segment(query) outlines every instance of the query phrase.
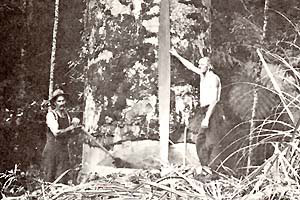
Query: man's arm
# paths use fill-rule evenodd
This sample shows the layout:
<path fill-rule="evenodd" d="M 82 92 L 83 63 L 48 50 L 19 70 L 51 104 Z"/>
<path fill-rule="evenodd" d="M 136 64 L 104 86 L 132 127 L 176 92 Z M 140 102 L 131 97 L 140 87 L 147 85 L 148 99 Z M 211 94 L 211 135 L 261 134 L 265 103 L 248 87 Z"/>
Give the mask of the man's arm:
<path fill-rule="evenodd" d="M 214 84 L 216 88 L 215 90 L 212 90 L 216 93 L 214 94 L 215 98 L 209 105 L 208 109 L 203 120 L 202 121 L 201 125 L 203 128 L 207 128 L 209 124 L 209 121 L 215 109 L 216 105 L 219 101 L 220 99 L 221 89 L 221 85 L 219 77 L 216 76 L 213 80 L 214 81 L 213 85 Z"/>
<path fill-rule="evenodd" d="M 64 129 L 59 129 L 59 126 L 57 120 L 55 118 L 54 114 L 52 112 L 48 112 L 46 117 L 46 121 L 47 125 L 50 129 L 54 136 L 57 137 L 64 136 L 66 133 L 71 131 L 74 130 L 75 126 L 72 124 L 66 128 Z"/>
<path fill-rule="evenodd" d="M 171 55 L 172 55 L 178 59 L 186 68 L 200 75 L 202 75 L 202 74 L 199 68 L 198 68 L 192 63 L 186 59 L 179 55 L 175 49 L 171 49 L 170 51 Z"/>
<path fill-rule="evenodd" d="M 204 128 L 208 128 L 209 124 L 210 118 L 213 113 L 217 103 L 217 101 L 214 102 L 210 104 L 203 120 L 202 121 L 201 126 Z"/>

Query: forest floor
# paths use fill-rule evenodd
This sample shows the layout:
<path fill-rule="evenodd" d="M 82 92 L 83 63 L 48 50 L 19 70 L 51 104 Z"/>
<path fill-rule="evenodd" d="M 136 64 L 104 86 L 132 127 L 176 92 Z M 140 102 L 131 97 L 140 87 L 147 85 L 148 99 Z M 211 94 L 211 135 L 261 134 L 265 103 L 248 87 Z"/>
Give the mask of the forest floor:
<path fill-rule="evenodd" d="M 151 170 L 118 168 L 104 166 L 99 174 L 95 173 L 85 176 L 81 179 L 79 184 L 72 184 L 71 182 L 67 185 L 59 183 L 59 179 L 52 183 L 46 183 L 36 179 L 37 183 L 30 183 L 35 184 L 31 189 L 32 191 L 23 191 L 24 194 L 12 197 L 12 195 L 4 194 L 2 195 L 8 199 L 45 199 L 49 200 L 60 199 L 128 199 L 134 200 L 147 199 L 215 199 L 217 195 L 223 195 L 217 197 L 217 199 L 224 199 L 226 191 L 220 191 L 231 188 L 233 194 L 233 186 L 236 184 L 234 179 L 230 180 L 221 174 L 213 173 L 209 168 L 203 167 L 194 168 L 192 167 L 182 167 L 170 166 L 162 170 L 155 169 Z"/>
<path fill-rule="evenodd" d="M 300 192 L 299 184 L 292 179 L 288 180 L 280 174 L 276 174 L 272 168 L 267 173 L 263 170 L 256 170 L 247 176 L 238 178 L 213 171 L 207 167 L 169 166 L 163 169 L 155 169 L 151 170 L 104 167 L 100 174 L 91 174 L 82 178 L 78 184 L 72 184 L 71 182 L 67 185 L 59 183 L 59 179 L 52 183 L 47 183 L 43 182 L 39 179 L 35 179 L 35 183 L 31 182 L 31 189 L 23 190 L 22 194 L 9 197 L 8 193 L 2 193 L 4 199 L 34 200 L 32 199 L 52 200 L 56 199 L 61 200 L 71 199 L 88 200 L 108 199 L 119 200 L 123 199 L 132 200 L 150 199 L 154 200 L 159 199 L 183 199 L 216 200 L 247 200 L 245 199 L 253 200 L 280 199 L 284 200 L 291 199 L 295 200 L 300 199 Z M 272 171 L 272 174 L 268 173 Z"/>

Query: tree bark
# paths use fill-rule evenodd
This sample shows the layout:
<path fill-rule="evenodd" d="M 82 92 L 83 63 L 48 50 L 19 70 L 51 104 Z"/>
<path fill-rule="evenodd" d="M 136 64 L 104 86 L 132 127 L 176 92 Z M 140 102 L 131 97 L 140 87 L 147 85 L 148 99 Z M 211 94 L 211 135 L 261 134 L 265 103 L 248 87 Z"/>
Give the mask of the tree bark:
<path fill-rule="evenodd" d="M 85 103 L 83 116 L 83 120 L 84 128 L 86 132 L 91 133 L 97 129 L 99 119 L 102 109 L 102 107 L 96 103 L 95 97 L 93 95 L 96 88 L 92 86 L 88 79 L 93 77 L 88 77 L 90 66 L 94 64 L 91 58 L 93 53 L 94 45 L 94 40 L 95 34 L 92 34 L 96 31 L 92 30 L 96 28 L 90 23 L 91 19 L 91 15 L 90 6 L 94 4 L 96 0 L 86 0 L 86 7 L 84 17 L 84 32 L 86 35 L 86 40 L 85 40 L 87 48 L 88 53 L 87 54 L 87 58 L 84 71 L 85 76 L 84 97 L 84 103 Z M 82 169 L 78 178 L 78 181 L 83 182 L 89 173 L 93 172 L 98 171 L 99 164 L 105 155 L 105 153 L 99 148 L 95 147 L 91 147 L 88 143 L 84 143 L 82 151 Z"/>

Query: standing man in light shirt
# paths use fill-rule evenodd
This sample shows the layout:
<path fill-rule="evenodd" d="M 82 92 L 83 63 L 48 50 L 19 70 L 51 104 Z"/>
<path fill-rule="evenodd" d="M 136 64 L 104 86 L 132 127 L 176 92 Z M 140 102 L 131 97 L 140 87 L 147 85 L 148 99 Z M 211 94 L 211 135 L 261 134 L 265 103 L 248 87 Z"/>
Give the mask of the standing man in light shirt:
<path fill-rule="evenodd" d="M 219 147 L 219 141 L 221 136 L 218 130 L 220 125 L 222 115 L 219 111 L 219 106 L 216 104 L 220 101 L 221 89 L 221 84 L 219 76 L 212 71 L 212 66 L 208 57 L 204 57 L 199 59 L 197 67 L 192 63 L 178 54 L 176 50 L 173 49 L 169 52 L 175 57 L 188 69 L 194 72 L 200 76 L 200 97 L 199 99 L 200 109 L 196 115 L 193 122 L 189 123 L 191 124 L 190 128 L 194 134 L 197 134 L 196 145 L 198 157 L 202 165 L 207 165 L 217 157 L 220 152 Z"/>
<path fill-rule="evenodd" d="M 44 148 L 43 155 L 43 168 L 45 175 L 44 179 L 48 182 L 53 182 L 56 178 L 69 169 L 69 153 L 68 144 L 69 138 L 73 136 L 74 129 L 79 125 L 80 121 L 77 117 L 72 119 L 66 109 L 66 105 L 67 99 L 69 95 L 62 90 L 58 89 L 53 92 L 53 96 L 50 100 L 50 104 L 55 108 L 48 112 L 46 118 L 46 123 L 48 127 L 46 144 Z M 68 180 L 68 176 L 66 174 L 61 180 L 61 182 L 66 184 Z"/>

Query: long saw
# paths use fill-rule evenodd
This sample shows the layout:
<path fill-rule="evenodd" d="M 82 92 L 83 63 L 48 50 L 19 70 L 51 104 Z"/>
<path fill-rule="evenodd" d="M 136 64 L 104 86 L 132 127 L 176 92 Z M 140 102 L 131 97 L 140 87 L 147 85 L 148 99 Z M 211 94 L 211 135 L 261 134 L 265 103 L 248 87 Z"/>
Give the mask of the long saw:
<path fill-rule="evenodd" d="M 91 140 L 92 140 L 94 144 L 109 156 L 113 159 L 113 163 L 116 167 L 121 168 L 131 168 L 132 164 L 120 158 L 115 156 L 104 147 L 97 139 L 85 130 L 83 126 L 77 127 L 80 128 L 81 132 L 85 135 Z"/>

